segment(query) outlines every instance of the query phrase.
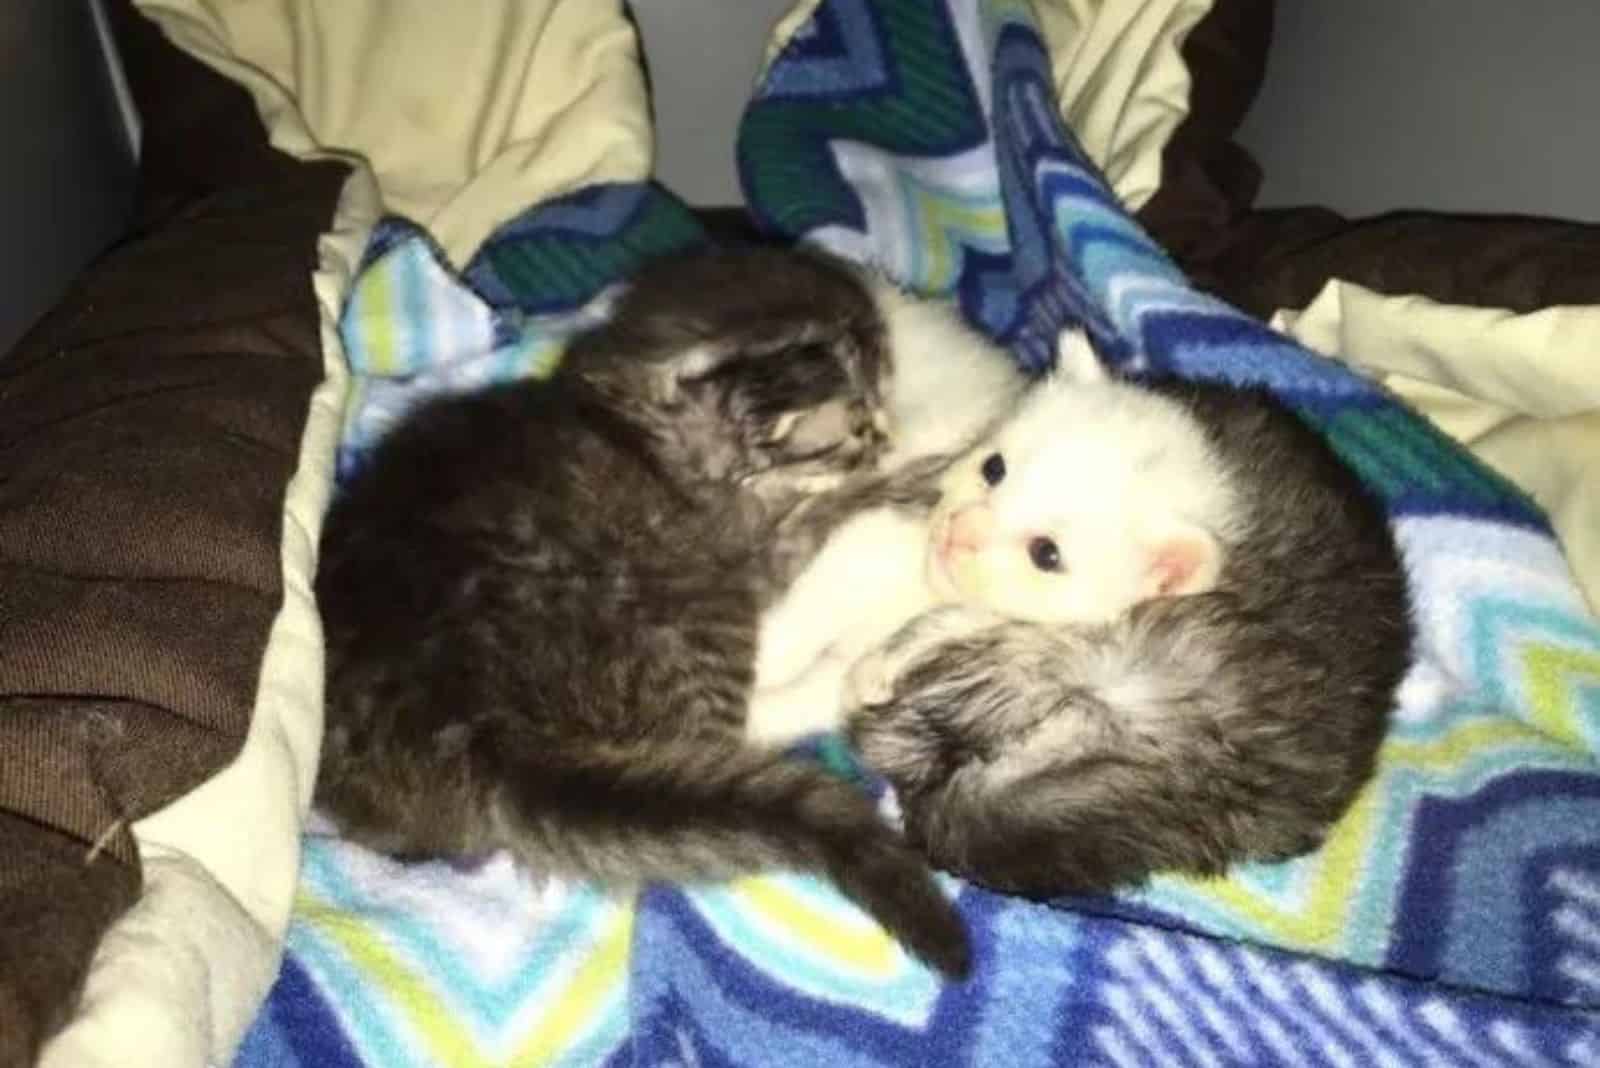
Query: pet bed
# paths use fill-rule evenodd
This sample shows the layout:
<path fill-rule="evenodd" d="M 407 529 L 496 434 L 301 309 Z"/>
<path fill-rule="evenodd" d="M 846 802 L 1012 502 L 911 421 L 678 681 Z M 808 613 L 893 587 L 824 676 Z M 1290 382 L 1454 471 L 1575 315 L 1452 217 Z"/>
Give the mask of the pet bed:
<path fill-rule="evenodd" d="M 321 273 L 326 373 L 289 489 L 288 599 L 278 626 L 301 629 L 305 657 L 291 665 L 269 645 L 245 755 L 220 780 L 260 756 L 262 735 L 288 736 L 287 758 L 263 777 L 270 801 L 215 779 L 175 805 L 211 816 L 140 827 L 147 891 L 101 946 L 81 1016 L 46 1053 L 44 1064 L 195 1064 L 233 1054 L 285 918 L 288 950 L 264 1008 L 237 1049 L 238 1065 L 451 1064 L 1309 1063 L 1582 1064 L 1600 1058 L 1600 984 L 1593 931 L 1600 929 L 1600 636 L 1546 521 L 1531 499 L 1362 378 L 1198 290 L 1124 209 L 1132 204 L 1213 290 L 1228 284 L 1197 251 L 1224 247 L 1254 221 L 1246 206 L 1186 214 L 1171 192 L 1210 178 L 1224 138 L 1194 155 L 1206 100 L 1179 126 L 1185 80 L 1176 49 L 1206 4 L 1034 5 L 1003 0 L 827 0 L 798 9 L 743 121 L 739 157 L 751 210 L 765 229 L 876 262 L 912 285 L 956 298 L 970 318 L 1038 369 L 1061 325 L 1081 322 L 1118 362 L 1270 385 L 1319 427 L 1388 502 L 1413 580 L 1421 645 L 1375 780 L 1318 854 L 1205 882 L 1168 878 L 1114 899 L 1033 905 L 950 883 L 978 941 L 978 973 L 967 985 L 941 986 L 822 884 L 778 874 L 719 888 L 653 887 L 631 902 L 514 871 L 502 858 L 471 870 L 394 864 L 309 827 L 292 918 L 274 843 L 293 839 L 314 765 L 314 693 L 291 708 L 267 695 L 317 664 L 305 595 L 309 544 L 335 461 L 353 464 L 395 416 L 426 393 L 551 367 L 562 338 L 596 314 L 591 301 L 639 260 L 701 239 L 694 216 L 642 177 L 636 77 L 625 44 L 602 19 L 575 34 L 580 73 L 614 92 L 566 96 L 570 108 L 601 99 L 600 152 L 550 169 L 535 146 L 566 113 L 546 108 L 537 129 L 475 126 L 479 154 L 414 184 L 394 130 L 338 125 L 360 110 L 289 61 L 294 42 L 279 35 L 241 60 L 239 30 L 195 5 L 155 5 L 169 34 L 252 88 L 282 147 L 358 146 L 372 167 L 347 184 L 334 240 L 324 241 Z M 499 46 L 506 64 L 529 63 L 570 4 L 525 5 Z M 160 900 L 162 847 L 199 860 L 196 898 Z M 258 820 L 273 815 L 228 849 L 207 853 L 221 819 Z M 363 54 L 361 15 L 318 38 Z M 140 964 L 165 959 L 180 984 L 140 988 Z M 1224 3 L 1193 35 L 1185 58 L 1240 9 Z M 366 234 L 375 199 L 367 173 L 396 215 Z M 229 901 L 242 903 L 248 924 L 211 923 Z M 269 864 L 237 864 L 254 843 L 267 843 Z"/>

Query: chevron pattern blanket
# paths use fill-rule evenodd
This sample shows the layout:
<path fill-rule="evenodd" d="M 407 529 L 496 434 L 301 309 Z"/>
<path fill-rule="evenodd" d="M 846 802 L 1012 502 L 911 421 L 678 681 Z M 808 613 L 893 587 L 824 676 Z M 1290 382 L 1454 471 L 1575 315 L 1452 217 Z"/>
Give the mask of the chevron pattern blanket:
<path fill-rule="evenodd" d="M 781 874 L 721 887 L 655 887 L 629 901 L 514 870 L 502 857 L 474 869 L 399 865 L 319 833 L 307 837 L 305 872 L 282 975 L 237 1061 L 241 1065 L 950 1065 L 1600 1064 L 1600 638 L 1544 520 L 1530 502 L 1364 379 L 1195 290 L 1123 210 L 1057 115 L 1046 53 L 1023 0 L 825 0 L 764 77 L 744 119 L 738 155 L 750 209 L 769 230 L 876 263 L 915 287 L 955 298 L 971 320 L 1037 369 L 1064 323 L 1082 323 L 1115 360 L 1200 377 L 1267 384 L 1315 424 L 1386 499 L 1414 586 L 1420 657 L 1403 688 L 1378 775 L 1319 852 L 1290 863 L 1241 868 L 1216 881 L 1163 877 L 1136 893 L 1040 906 L 961 886 L 958 900 L 978 942 L 978 972 L 966 985 L 945 986 L 905 956 L 824 884 Z M 377 234 L 345 315 L 344 334 L 359 383 L 340 462 L 349 465 L 420 396 L 552 367 L 563 338 L 604 313 L 605 288 L 643 258 L 699 239 L 692 217 L 656 187 L 617 185 L 537 206 L 493 237 L 461 276 L 446 269 L 420 230 L 394 219 Z"/>

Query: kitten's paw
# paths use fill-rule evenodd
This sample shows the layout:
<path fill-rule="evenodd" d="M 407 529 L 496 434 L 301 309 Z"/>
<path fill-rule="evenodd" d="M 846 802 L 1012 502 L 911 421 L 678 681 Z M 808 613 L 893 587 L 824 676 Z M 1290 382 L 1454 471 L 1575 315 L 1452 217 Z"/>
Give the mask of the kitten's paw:
<path fill-rule="evenodd" d="M 884 706 L 892 702 L 897 676 L 896 665 L 891 656 L 885 649 L 880 648 L 861 657 L 850 669 L 846 676 L 843 691 L 844 708 L 848 712 Z"/>
<path fill-rule="evenodd" d="M 847 693 L 846 661 L 838 656 L 824 655 L 801 676 L 781 686 L 757 689 L 749 700 L 745 729 L 746 738 L 751 744 L 768 747 L 791 744 L 800 738 L 837 731 L 842 725 Z"/>
<path fill-rule="evenodd" d="M 935 608 L 916 617 L 881 645 L 859 659 L 848 674 L 846 682 L 846 707 L 851 710 L 883 706 L 893 702 L 906 672 L 923 663 L 943 645 L 994 625 L 1000 618 L 987 611 L 952 605 Z"/>

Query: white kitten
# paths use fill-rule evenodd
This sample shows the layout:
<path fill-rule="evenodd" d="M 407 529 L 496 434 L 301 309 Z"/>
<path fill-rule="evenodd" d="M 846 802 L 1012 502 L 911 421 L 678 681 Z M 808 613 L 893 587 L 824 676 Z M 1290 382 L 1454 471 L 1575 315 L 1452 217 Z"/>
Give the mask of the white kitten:
<path fill-rule="evenodd" d="M 1231 527 L 1234 503 L 1202 427 L 1174 401 L 1108 376 L 1081 331 L 1061 334 L 1054 373 L 1026 389 L 1011 359 L 961 323 L 951 309 L 896 294 L 882 296 L 896 368 L 890 391 L 892 465 L 943 452 L 963 452 L 942 478 L 940 501 L 927 516 L 887 507 L 867 510 L 841 526 L 781 600 L 763 616 L 747 737 L 772 746 L 840 726 L 847 674 L 854 663 L 912 619 L 940 604 L 959 604 L 1006 618 L 1038 622 L 1104 622 L 1151 597 L 1195 593 L 1211 588 L 1222 566 L 1220 539 Z"/>

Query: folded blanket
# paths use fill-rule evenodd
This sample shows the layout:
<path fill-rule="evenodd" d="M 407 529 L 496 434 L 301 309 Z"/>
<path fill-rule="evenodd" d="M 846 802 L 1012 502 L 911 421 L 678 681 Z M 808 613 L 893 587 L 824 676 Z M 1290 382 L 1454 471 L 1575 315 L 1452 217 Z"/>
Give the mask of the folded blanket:
<path fill-rule="evenodd" d="M 1600 453 L 1600 307 L 1558 306 L 1518 315 L 1505 309 L 1444 304 L 1419 296 L 1384 296 L 1356 284 L 1334 278 L 1305 310 L 1277 312 L 1272 323 L 1309 347 L 1366 370 L 1497 471 L 1528 491 L 1548 513 L 1591 609 L 1600 609 L 1600 466 L 1593 461 Z"/>
<path fill-rule="evenodd" d="M 623 903 L 493 862 L 468 872 L 437 864 L 406 868 L 325 835 L 312 836 L 283 976 L 240 1054 L 240 1064 L 882 1064 L 886 1063 L 1583 1064 L 1600 1055 L 1600 637 L 1542 516 L 1527 498 L 1370 382 L 1195 290 L 1131 220 L 1059 117 L 1048 55 L 1028 4 L 1010 0 L 824 0 L 771 65 L 743 121 L 739 159 L 752 211 L 770 229 L 878 263 L 917 288 L 947 294 L 1030 368 L 1044 366 L 1057 330 L 1078 322 L 1120 363 L 1269 386 L 1323 431 L 1388 504 L 1413 582 L 1420 647 L 1375 779 L 1319 852 L 1288 864 L 1248 866 L 1216 881 L 1164 877 L 1136 893 L 1046 907 L 953 886 L 978 945 L 977 974 L 965 985 L 941 986 L 825 884 L 778 874 L 715 888 L 656 887 Z M 371 252 L 343 322 L 347 349 L 366 356 L 367 394 L 347 422 L 345 463 L 355 463 L 388 421 L 424 393 L 543 368 L 579 317 L 603 314 L 604 288 L 641 256 L 694 240 L 657 189 L 620 185 L 537 207 L 498 235 L 457 278 L 418 233 L 397 225 Z"/>
<path fill-rule="evenodd" d="M 583 189 L 591 183 L 638 180 L 649 174 L 651 130 L 636 38 L 619 4 L 576 0 L 459 0 L 446 8 L 433 0 L 264 0 L 232 5 L 208 0 L 134 0 L 176 42 L 245 86 L 254 96 L 276 147 L 295 155 L 331 154 L 365 163 L 389 209 L 424 223 L 455 262 L 465 261 L 493 230 L 536 199 Z"/>

